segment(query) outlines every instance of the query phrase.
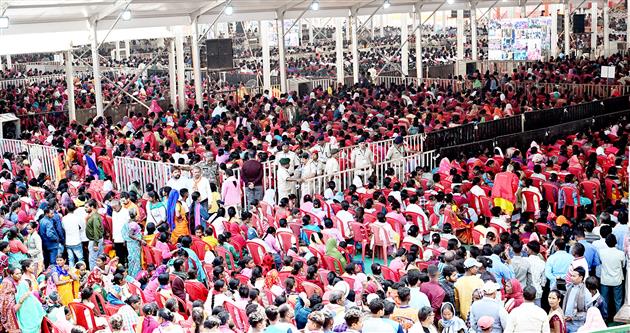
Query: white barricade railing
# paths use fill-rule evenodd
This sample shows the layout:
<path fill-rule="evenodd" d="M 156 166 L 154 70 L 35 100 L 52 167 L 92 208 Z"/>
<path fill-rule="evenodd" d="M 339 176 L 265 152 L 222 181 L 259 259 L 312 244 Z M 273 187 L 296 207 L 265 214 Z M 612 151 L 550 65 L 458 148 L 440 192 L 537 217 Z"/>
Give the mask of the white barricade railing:
<path fill-rule="evenodd" d="M 431 151 L 412 154 L 400 159 L 375 163 L 372 168 L 348 168 L 332 174 L 326 174 L 302 180 L 299 187 L 299 192 L 295 194 L 300 198 L 307 194 L 311 195 L 318 194 L 322 195 L 327 188 L 329 182 L 334 181 L 336 185 L 336 191 L 343 191 L 347 189 L 353 184 L 355 177 L 358 177 L 364 185 L 372 175 L 375 175 L 378 188 L 382 185 L 385 177 L 394 176 L 400 181 L 404 181 L 407 175 L 418 168 L 428 166 L 431 170 L 435 165 L 435 157 L 436 151 Z M 392 170 L 388 176 L 387 172 L 388 170 Z M 276 201 L 279 199 L 276 192 Z"/>
<path fill-rule="evenodd" d="M 0 154 L 8 153 L 17 154 L 24 152 L 28 152 L 28 159 L 30 163 L 31 169 L 34 173 L 35 178 L 41 173 L 45 173 L 55 179 L 62 175 L 58 175 L 57 167 L 55 167 L 57 152 L 56 147 L 27 143 L 23 141 L 10 139 L 0 139 Z"/>

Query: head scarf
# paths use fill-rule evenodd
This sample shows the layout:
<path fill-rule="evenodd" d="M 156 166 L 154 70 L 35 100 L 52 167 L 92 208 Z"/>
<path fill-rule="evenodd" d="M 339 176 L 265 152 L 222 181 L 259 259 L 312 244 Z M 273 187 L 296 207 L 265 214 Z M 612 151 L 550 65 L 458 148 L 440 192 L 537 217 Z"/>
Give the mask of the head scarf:
<path fill-rule="evenodd" d="M 440 162 L 438 172 L 445 175 L 450 175 L 451 165 L 450 160 L 446 157 L 444 157 Z"/>
<path fill-rule="evenodd" d="M 512 292 L 508 294 L 507 295 L 507 291 L 505 296 L 507 300 L 513 299 L 514 300 L 514 304 L 511 308 L 515 308 L 519 306 L 524 302 L 523 291 L 522 287 L 518 279 L 513 278 L 509 280 L 512 286 Z"/>
<path fill-rule="evenodd" d="M 327 255 L 334 258 L 339 260 L 345 267 L 346 263 L 346 260 L 337 247 L 337 240 L 334 238 L 329 238 L 326 242 L 326 255 Z"/>
<path fill-rule="evenodd" d="M 591 332 L 607 328 L 607 326 L 601 315 L 600 310 L 596 307 L 590 307 L 587 312 L 585 324 L 580 328 L 579 328 L 577 332 Z"/>
<path fill-rule="evenodd" d="M 265 280 L 264 284 L 267 289 L 269 289 L 274 285 L 279 285 L 280 281 L 278 277 L 278 271 L 274 269 L 268 272 L 266 278 L 265 276 Z"/>
<path fill-rule="evenodd" d="M 455 315 L 455 309 L 452 303 L 448 302 L 442 304 L 440 311 L 442 319 L 441 320 L 443 328 L 442 333 L 454 333 L 458 332 L 463 329 L 465 331 L 467 327 L 464 321 L 460 318 Z M 450 320 L 444 320 L 444 312 L 446 309 L 450 310 L 453 316 Z"/>
<path fill-rule="evenodd" d="M 166 210 L 167 216 L 167 221 L 169 225 L 171 232 L 175 227 L 175 217 L 176 205 L 178 201 L 179 197 L 179 194 L 177 190 L 173 189 L 172 189 L 170 193 L 169 193 Z"/>

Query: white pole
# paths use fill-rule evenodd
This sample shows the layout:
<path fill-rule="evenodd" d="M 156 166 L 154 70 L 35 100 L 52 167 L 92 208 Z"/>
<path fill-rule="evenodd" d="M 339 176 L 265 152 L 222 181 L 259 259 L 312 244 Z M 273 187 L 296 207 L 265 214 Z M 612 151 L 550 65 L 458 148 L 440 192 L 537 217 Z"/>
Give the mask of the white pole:
<path fill-rule="evenodd" d="M 102 95 L 101 78 L 99 56 L 98 50 L 97 27 L 97 22 L 93 21 L 91 25 L 91 32 L 92 42 L 91 47 L 92 59 L 94 82 L 95 98 L 96 110 L 97 116 L 103 116 L 104 114 Z"/>
<path fill-rule="evenodd" d="M 421 25 L 416 29 L 415 40 L 416 62 L 416 75 L 418 80 L 418 84 L 422 83 L 423 74 L 422 57 L 423 59 L 421 40 L 422 42 L 422 34 L 423 30 L 422 23 L 420 2 L 415 5 L 416 9 L 416 20 L 415 18 L 416 25 Z"/>
<path fill-rule="evenodd" d="M 457 37 L 457 60 L 463 60 L 464 56 L 464 48 L 465 38 L 464 25 L 463 10 L 457 10 L 457 21 L 456 25 Z"/>
<path fill-rule="evenodd" d="M 76 120 L 76 109 L 75 105 L 74 84 L 74 80 L 73 73 L 74 75 L 73 62 L 73 54 L 71 49 L 66 52 L 66 62 L 65 64 L 66 76 L 67 92 L 68 100 L 69 120 L 72 121 Z"/>
<path fill-rule="evenodd" d="M 130 58 L 131 57 L 130 50 L 130 42 L 129 40 L 125 40 L 125 56 L 126 58 Z"/>
<path fill-rule="evenodd" d="M 314 26 L 312 18 L 309 22 L 308 26 L 309 30 L 309 43 L 313 44 L 314 42 Z"/>
<path fill-rule="evenodd" d="M 121 54 L 120 41 L 115 41 L 115 47 L 114 54 L 116 62 L 121 60 Z"/>
<path fill-rule="evenodd" d="M 591 1 L 591 43 L 590 41 L 591 47 L 591 51 L 590 53 L 591 59 L 595 59 L 597 52 L 596 53 L 597 48 L 598 28 L 597 20 L 598 16 L 598 1 Z"/>
<path fill-rule="evenodd" d="M 565 1 L 564 6 L 564 53 L 566 57 L 568 57 L 570 52 L 570 19 L 570 10 L 569 3 Z"/>
<path fill-rule="evenodd" d="M 285 44 L 285 40 L 284 35 L 285 31 L 284 24 L 284 14 L 282 11 L 278 11 L 277 29 L 278 39 L 279 60 L 280 74 L 280 89 L 282 93 L 287 93 L 287 77 L 286 73 Z"/>
<path fill-rule="evenodd" d="M 335 47 L 336 55 L 336 68 L 337 82 L 343 84 L 345 80 L 344 65 L 344 59 L 343 54 L 344 50 L 343 43 L 343 25 L 342 18 L 335 18 L 335 39 L 336 43 Z"/>
<path fill-rule="evenodd" d="M 351 35 L 352 39 L 352 45 L 351 43 L 352 51 L 352 59 L 353 75 L 353 79 L 354 83 L 359 83 L 359 64 L 358 39 L 357 34 L 358 24 L 356 15 L 356 11 L 349 19 L 352 23 Z M 372 78 L 375 79 L 377 78 Z"/>
<path fill-rule="evenodd" d="M 197 105 L 201 108 L 203 105 L 203 93 L 202 84 L 201 67 L 198 40 L 198 17 L 194 17 L 191 24 L 192 35 L 191 42 L 192 40 L 191 47 L 193 68 L 193 72 L 195 95 L 195 100 Z"/>
<path fill-rule="evenodd" d="M 401 52 L 401 67 L 403 76 L 405 77 L 409 75 L 409 57 L 408 28 L 408 14 L 404 12 L 401 16 L 401 43 L 402 47 Z"/>
<path fill-rule="evenodd" d="M 186 110 L 185 81 L 185 75 L 184 52 L 184 38 L 181 30 L 178 30 L 176 34 L 175 41 L 176 47 L 177 79 L 177 91 L 178 109 L 180 112 Z"/>
<path fill-rule="evenodd" d="M 176 62 L 176 57 L 175 42 L 174 38 L 170 38 L 169 41 L 169 81 L 170 97 L 171 103 L 175 109 L 177 102 L 177 85 Z"/>
<path fill-rule="evenodd" d="M 385 29 L 387 25 L 387 14 L 382 14 L 381 17 L 381 28 L 380 35 L 381 37 L 385 37 Z"/>
<path fill-rule="evenodd" d="M 558 23 L 557 6 L 552 4 L 550 5 L 549 5 L 551 12 L 551 19 L 552 17 L 551 26 L 551 55 L 555 58 L 557 57 L 558 53 Z M 596 18 L 595 21 L 596 23 Z"/>
<path fill-rule="evenodd" d="M 610 32 L 609 23 L 609 9 L 608 2 L 603 3 L 603 10 L 604 36 L 603 41 L 604 39 L 604 56 L 608 56 L 610 53 L 610 43 L 609 36 Z"/>
<path fill-rule="evenodd" d="M 269 27 L 269 21 L 260 21 L 260 31 L 262 52 L 263 66 L 263 89 L 271 91 L 271 70 L 269 36 L 270 32 Z"/>
<path fill-rule="evenodd" d="M 471 27 L 471 43 L 472 57 L 471 57 L 473 61 L 477 61 L 478 59 L 478 47 L 477 22 L 476 6 L 472 6 L 471 11 L 470 17 Z"/>
<path fill-rule="evenodd" d="M 7 66 L 8 70 L 11 70 L 12 68 L 12 62 L 11 55 L 7 54 L 6 56 Z"/>

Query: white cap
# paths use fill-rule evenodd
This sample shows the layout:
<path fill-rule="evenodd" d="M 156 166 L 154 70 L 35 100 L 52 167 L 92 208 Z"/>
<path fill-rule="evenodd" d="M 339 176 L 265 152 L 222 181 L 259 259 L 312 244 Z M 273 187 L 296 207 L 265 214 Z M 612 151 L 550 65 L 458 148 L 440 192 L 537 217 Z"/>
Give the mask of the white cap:
<path fill-rule="evenodd" d="M 464 268 L 467 269 L 471 268 L 475 266 L 477 267 L 481 267 L 483 265 L 475 259 L 473 258 L 469 258 L 464 261 Z"/>

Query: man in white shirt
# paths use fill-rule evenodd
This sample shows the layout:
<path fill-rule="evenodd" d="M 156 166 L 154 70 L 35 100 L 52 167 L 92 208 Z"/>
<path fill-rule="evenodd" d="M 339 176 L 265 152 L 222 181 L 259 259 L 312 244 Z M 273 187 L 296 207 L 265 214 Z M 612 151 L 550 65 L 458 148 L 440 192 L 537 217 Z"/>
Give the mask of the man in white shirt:
<path fill-rule="evenodd" d="M 598 250 L 601 262 L 601 295 L 607 303 L 609 300 L 609 294 L 612 293 L 615 304 L 615 313 L 619 311 L 623 303 L 623 279 L 624 277 L 623 270 L 626 260 L 624 253 L 616 248 L 617 240 L 614 234 L 609 234 L 605 240 L 607 248 Z"/>
<path fill-rule="evenodd" d="M 200 196 L 199 197 L 199 201 L 204 208 L 208 210 L 208 200 L 211 194 L 210 183 L 207 178 L 202 176 L 202 169 L 198 166 L 194 166 L 192 169 L 192 179 L 190 182 L 190 186 L 189 193 L 199 192 Z"/>
<path fill-rule="evenodd" d="M 276 164 L 280 166 L 280 160 L 284 158 L 286 158 L 289 160 L 289 164 L 287 169 L 291 175 L 293 173 L 296 167 L 300 165 L 300 162 L 298 157 L 296 153 L 292 151 L 289 150 L 289 144 L 285 142 L 282 146 L 282 150 L 276 153 L 275 158 Z"/>
<path fill-rule="evenodd" d="M 374 165 L 374 157 L 373 153 L 369 148 L 363 137 L 359 139 L 359 146 L 353 149 L 351 153 L 351 164 L 354 168 L 365 169 L 362 171 L 357 171 L 357 176 L 362 177 L 364 176 L 367 177 L 372 173 L 372 169 Z"/>
<path fill-rule="evenodd" d="M 179 192 L 181 189 L 185 188 L 190 189 L 190 179 L 187 177 L 182 175 L 182 170 L 178 167 L 173 167 L 172 171 L 171 172 L 171 177 L 168 181 L 166 185 Z"/>
<path fill-rule="evenodd" d="M 486 196 L 486 192 L 480 187 L 481 182 L 481 178 L 479 177 L 474 177 L 472 181 L 473 186 L 472 187 L 470 190 L 470 194 L 471 193 L 478 197 Z"/>
<path fill-rule="evenodd" d="M 354 216 L 348 211 L 349 207 L 349 203 L 345 200 L 341 202 L 341 210 L 338 211 L 336 215 L 340 222 L 342 235 L 347 239 L 352 238 L 352 231 L 348 224 L 354 220 Z"/>
<path fill-rule="evenodd" d="M 536 288 L 529 286 L 524 288 L 523 292 L 524 302 L 510 312 L 508 323 L 504 333 L 524 333 L 533 332 L 549 333 L 550 331 L 549 321 L 547 313 L 541 308 L 534 304 L 534 300 L 536 295 Z"/>
<path fill-rule="evenodd" d="M 68 214 L 62 218 L 62 226 L 65 232 L 66 238 L 66 247 L 68 251 L 69 267 L 74 267 L 75 263 L 79 261 L 83 261 L 83 251 L 81 239 L 81 224 L 80 217 L 75 213 L 76 207 L 72 202 L 68 204 L 67 209 Z M 84 221 L 82 225 L 86 225 Z"/>
<path fill-rule="evenodd" d="M 112 237 L 116 254 L 119 258 L 119 262 L 124 265 L 127 260 L 127 251 L 124 238 L 122 232 L 123 227 L 130 221 L 130 217 L 128 209 L 123 208 L 118 200 L 113 200 L 111 204 L 112 210 Z"/>
<path fill-rule="evenodd" d="M 330 157 L 326 159 L 326 161 L 324 169 L 324 173 L 327 177 L 327 181 L 334 181 L 336 185 L 336 188 L 339 188 L 340 183 L 338 174 L 340 170 L 340 165 L 338 160 L 339 156 L 339 149 L 332 149 Z"/>
<path fill-rule="evenodd" d="M 526 249 L 529 257 L 525 258 L 529 263 L 530 265 L 532 283 L 536 291 L 536 295 L 534 303 L 539 306 L 541 305 L 541 299 L 543 291 L 543 286 L 546 282 L 545 275 L 545 268 L 546 262 L 539 257 L 540 249 L 540 243 L 537 241 L 531 241 L 526 245 Z"/>

